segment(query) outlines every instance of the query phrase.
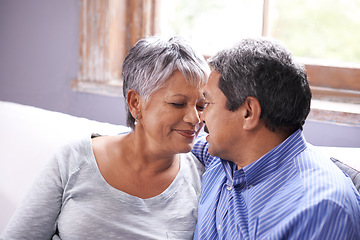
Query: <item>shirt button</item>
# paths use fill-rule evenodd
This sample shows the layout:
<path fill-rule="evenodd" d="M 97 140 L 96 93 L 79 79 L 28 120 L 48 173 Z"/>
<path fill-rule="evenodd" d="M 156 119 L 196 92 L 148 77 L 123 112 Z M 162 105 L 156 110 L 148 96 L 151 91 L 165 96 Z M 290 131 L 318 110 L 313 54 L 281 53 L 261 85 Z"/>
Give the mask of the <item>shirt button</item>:
<path fill-rule="evenodd" d="M 249 185 L 248 189 L 249 187 L 249 189 L 253 187 L 253 185 Z"/>
<path fill-rule="evenodd" d="M 221 225 L 219 223 L 218 227 L 218 230 L 221 230 Z"/>
<path fill-rule="evenodd" d="M 233 187 L 229 185 L 228 184 L 226 188 L 228 188 L 226 189 L 230 191 L 230 189 L 231 191 Z"/>

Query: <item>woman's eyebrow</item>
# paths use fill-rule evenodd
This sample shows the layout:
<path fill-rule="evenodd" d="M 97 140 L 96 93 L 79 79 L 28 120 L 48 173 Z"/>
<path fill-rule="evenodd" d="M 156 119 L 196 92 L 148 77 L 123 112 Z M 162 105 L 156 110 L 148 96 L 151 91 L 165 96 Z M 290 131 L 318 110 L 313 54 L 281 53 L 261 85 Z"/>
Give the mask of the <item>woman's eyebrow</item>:
<path fill-rule="evenodd" d="M 175 94 L 168 97 L 181 97 L 188 98 L 188 96 L 187 95 L 178 93 L 179 94 Z"/>
<path fill-rule="evenodd" d="M 186 95 L 184 94 L 176 93 L 178 94 L 170 95 L 166 96 L 165 99 L 167 101 L 171 101 L 175 99 L 180 99 L 186 101 L 190 98 Z"/>

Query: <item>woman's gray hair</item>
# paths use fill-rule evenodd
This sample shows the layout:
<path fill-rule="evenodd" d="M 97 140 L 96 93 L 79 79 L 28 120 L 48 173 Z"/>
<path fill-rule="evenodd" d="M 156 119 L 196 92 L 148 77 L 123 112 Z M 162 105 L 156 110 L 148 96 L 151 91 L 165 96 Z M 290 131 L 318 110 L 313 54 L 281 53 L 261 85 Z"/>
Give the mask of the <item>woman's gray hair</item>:
<path fill-rule="evenodd" d="M 123 93 L 126 102 L 127 93 L 130 89 L 135 90 L 143 100 L 148 101 L 153 93 L 163 87 L 167 79 L 171 76 L 174 71 L 179 70 L 185 78 L 187 82 L 198 88 L 201 84 L 206 83 L 209 75 L 210 69 L 207 63 L 202 55 L 195 52 L 183 38 L 177 36 L 171 38 L 167 41 L 158 37 L 152 36 L 140 40 L 133 46 L 124 60 L 122 73 L 123 81 Z M 127 125 L 134 129 L 134 119 L 130 112 L 127 104 L 125 104 L 127 112 Z"/>

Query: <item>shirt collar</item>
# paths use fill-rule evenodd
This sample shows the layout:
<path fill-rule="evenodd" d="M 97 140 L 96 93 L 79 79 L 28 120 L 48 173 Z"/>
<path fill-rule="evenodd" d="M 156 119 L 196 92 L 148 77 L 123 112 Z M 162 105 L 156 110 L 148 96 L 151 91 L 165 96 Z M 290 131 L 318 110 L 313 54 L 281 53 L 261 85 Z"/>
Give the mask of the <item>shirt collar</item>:
<path fill-rule="evenodd" d="M 227 178 L 227 184 L 234 186 L 241 184 L 243 186 L 251 187 L 254 186 L 269 176 L 269 173 L 283 164 L 293 158 L 301 152 L 306 148 L 306 142 L 302 132 L 299 128 L 298 130 L 277 146 L 260 158 L 254 162 L 248 165 L 241 169 L 237 170 L 237 167 L 235 163 L 225 160 L 221 159 L 222 164 Z"/>

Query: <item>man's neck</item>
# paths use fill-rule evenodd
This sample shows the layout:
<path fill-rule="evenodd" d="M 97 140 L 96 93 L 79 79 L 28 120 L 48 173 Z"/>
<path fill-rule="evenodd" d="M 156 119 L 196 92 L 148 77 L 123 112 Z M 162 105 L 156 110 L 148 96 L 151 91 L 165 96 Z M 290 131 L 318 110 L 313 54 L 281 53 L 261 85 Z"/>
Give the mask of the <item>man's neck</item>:
<path fill-rule="evenodd" d="M 261 129 L 253 132 L 249 132 L 246 139 L 247 139 L 246 143 L 243 143 L 241 147 L 239 147 L 238 157 L 234 158 L 234 162 L 237 166 L 238 169 L 242 168 L 254 162 L 260 158 L 287 139 L 291 134 L 278 131 L 274 132 L 266 128 Z"/>

